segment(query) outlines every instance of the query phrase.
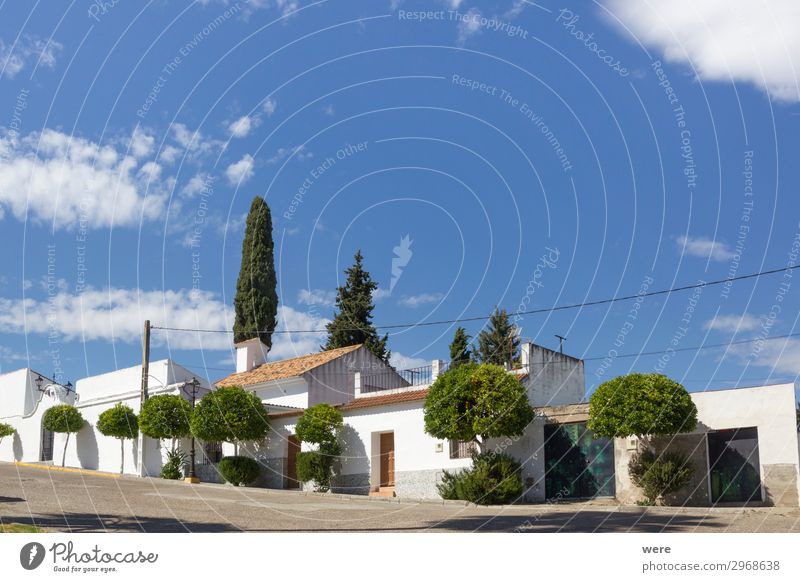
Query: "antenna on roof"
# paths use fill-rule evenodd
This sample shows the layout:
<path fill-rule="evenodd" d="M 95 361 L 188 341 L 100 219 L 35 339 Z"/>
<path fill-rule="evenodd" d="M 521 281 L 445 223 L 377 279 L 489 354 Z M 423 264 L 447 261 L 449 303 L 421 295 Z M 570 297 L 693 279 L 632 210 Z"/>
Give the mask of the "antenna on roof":
<path fill-rule="evenodd" d="M 567 338 L 563 336 L 556 334 L 555 335 L 559 340 L 559 351 L 562 355 L 563 353 L 563 348 L 564 342 Z"/>

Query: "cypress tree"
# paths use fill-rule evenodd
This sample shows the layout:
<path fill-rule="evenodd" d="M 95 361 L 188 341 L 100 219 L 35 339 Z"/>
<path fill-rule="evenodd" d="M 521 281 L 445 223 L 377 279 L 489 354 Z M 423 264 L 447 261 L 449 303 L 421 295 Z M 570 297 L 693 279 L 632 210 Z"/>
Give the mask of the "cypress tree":
<path fill-rule="evenodd" d="M 455 332 L 453 339 L 449 347 L 450 355 L 450 369 L 452 369 L 463 364 L 471 361 L 472 355 L 469 345 L 470 336 L 468 335 L 463 327 L 458 327 Z"/>
<path fill-rule="evenodd" d="M 328 338 L 323 348 L 327 350 L 363 343 L 376 357 L 388 362 L 391 353 L 386 348 L 388 336 L 379 337 L 372 323 L 372 312 L 374 308 L 372 295 L 378 286 L 364 268 L 362 252 L 358 249 L 354 258 L 354 264 L 345 271 L 346 277 L 345 285 L 337 288 L 336 309 L 333 319 L 327 326 Z"/>
<path fill-rule="evenodd" d="M 235 343 L 258 337 L 269 349 L 272 345 L 271 336 L 277 322 L 278 297 L 276 290 L 277 284 L 274 263 L 274 250 L 271 213 L 269 207 L 261 197 L 254 197 L 246 221 L 245 233 L 242 249 L 242 258 L 234 304 L 235 309 L 234 338 Z"/>
<path fill-rule="evenodd" d="M 488 328 L 480 332 L 478 339 L 479 344 L 478 348 L 480 362 L 499 365 L 511 364 L 518 359 L 520 342 L 517 333 L 517 327 L 510 322 L 508 314 L 505 310 L 496 309 L 490 318 Z"/>

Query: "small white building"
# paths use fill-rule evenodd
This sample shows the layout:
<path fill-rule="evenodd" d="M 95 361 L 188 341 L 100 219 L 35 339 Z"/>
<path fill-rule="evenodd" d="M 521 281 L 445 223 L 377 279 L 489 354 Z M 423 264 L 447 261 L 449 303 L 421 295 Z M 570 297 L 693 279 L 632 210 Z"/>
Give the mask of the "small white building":
<path fill-rule="evenodd" d="M 293 433 L 297 419 L 312 402 L 311 395 L 304 396 L 302 378 L 311 372 L 325 391 L 313 399 L 313 403 L 327 402 L 338 406 L 344 417 L 345 426 L 341 437 L 344 450 L 333 491 L 346 493 L 395 495 L 414 498 L 434 498 L 438 496 L 436 486 L 444 470 L 457 470 L 471 465 L 470 448 L 464 443 L 450 443 L 435 439 L 424 431 L 423 405 L 429 385 L 444 368 L 444 362 L 435 361 L 429 366 L 409 371 L 395 371 L 376 358 L 364 346 L 353 346 L 287 360 L 260 364 L 251 370 L 240 371 L 216 383 L 220 386 L 239 385 L 258 394 L 266 405 L 289 404 L 296 406 L 295 410 L 273 411 L 271 415 L 271 433 L 265 446 L 251 449 L 250 453 L 261 461 L 264 471 L 261 485 L 278 488 L 299 488 L 295 467 L 296 454 L 302 449 Z M 521 368 L 514 371 L 525 385 L 531 404 L 539 407 L 582 401 L 585 387 L 582 361 L 527 342 L 522 347 Z M 537 418 L 521 438 L 489 440 L 488 447 L 507 452 L 523 462 L 523 476 L 529 489 L 526 497 L 532 501 L 544 501 L 544 460 L 536 451 L 543 441 L 544 421 Z M 295 390 L 292 401 L 286 398 L 287 385 Z M 332 400 L 323 400 L 325 394 L 332 395 Z"/>
<path fill-rule="evenodd" d="M 0 422 L 11 425 L 17 433 L 0 441 L 0 461 L 48 462 L 53 459 L 55 443 L 54 434 L 42 428 L 42 417 L 50 407 L 60 404 L 74 404 L 76 398 L 75 391 L 29 368 L 26 368 L 0 375 Z"/>
<path fill-rule="evenodd" d="M 100 414 L 119 403 L 129 406 L 138 415 L 140 411 L 142 366 L 133 366 L 126 368 L 78 380 L 76 384 L 78 399 L 76 405 L 86 422 L 84 428 L 70 439 L 66 456 L 66 466 L 110 472 L 120 472 L 120 444 L 118 439 L 104 436 L 97 430 L 96 425 Z M 126 440 L 123 448 L 125 456 L 124 469 L 126 474 L 149 476 L 159 476 L 167 450 L 158 441 L 144 437 Z M 148 395 L 177 394 L 191 401 L 191 394 L 184 388 L 196 377 L 194 373 L 169 359 L 149 363 Z M 211 389 L 207 381 L 197 378 L 199 383 L 198 400 Z M 180 443 L 184 450 L 188 450 L 188 441 Z M 62 451 L 63 439 L 56 448 Z"/>
<path fill-rule="evenodd" d="M 70 392 L 45 377 L 40 390 L 37 386 L 38 373 L 28 369 L 19 370 L 0 377 L 0 421 L 14 426 L 18 433 L 0 442 L 0 460 L 51 463 L 60 465 L 67 439 L 65 435 L 54 435 L 41 426 L 42 416 L 47 409 L 56 404 L 70 404 L 77 407 L 86 422 L 79 432 L 70 436 L 66 449 L 65 466 L 119 473 L 121 449 L 118 439 L 104 436 L 96 429 L 99 414 L 119 403 L 129 406 L 138 414 L 140 410 L 141 392 L 141 365 L 123 369 L 78 380 L 75 389 Z M 142 437 L 125 441 L 123 449 L 125 457 L 125 474 L 159 476 L 165 451 L 157 441 Z M 149 395 L 179 394 L 190 401 L 191 395 L 183 388 L 196 377 L 191 371 L 167 359 L 149 363 Z M 198 400 L 211 389 L 207 381 L 199 379 Z M 181 443 L 187 449 L 187 443 Z"/>

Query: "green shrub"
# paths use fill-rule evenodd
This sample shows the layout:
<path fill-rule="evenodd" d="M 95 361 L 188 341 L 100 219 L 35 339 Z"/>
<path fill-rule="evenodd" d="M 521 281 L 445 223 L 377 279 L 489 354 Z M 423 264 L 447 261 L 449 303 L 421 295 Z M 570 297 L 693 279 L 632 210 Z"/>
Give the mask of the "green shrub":
<path fill-rule="evenodd" d="M 58 433 L 76 433 L 82 428 L 85 422 L 79 410 L 73 406 L 65 404 L 52 406 L 44 413 L 42 423 L 45 429 Z"/>
<path fill-rule="evenodd" d="M 645 497 L 643 504 L 650 505 L 660 505 L 666 503 L 665 497 L 677 491 L 689 483 L 694 473 L 694 469 L 687 454 L 680 451 L 669 451 L 658 454 L 650 450 L 644 450 L 634 455 L 629 463 L 629 473 L 634 484 L 641 488 Z"/>
<path fill-rule="evenodd" d="M 183 478 L 183 467 L 186 461 L 186 456 L 185 452 L 178 448 L 178 449 L 167 451 L 167 461 L 163 464 L 160 476 L 162 479 L 179 480 Z"/>
<path fill-rule="evenodd" d="M 691 432 L 697 425 L 697 409 L 690 395 L 681 384 L 663 375 L 653 373 L 647 374 L 633 373 L 612 379 L 600 385 L 590 397 L 588 426 L 593 432 L 595 436 L 608 438 L 653 435 L 668 435 L 684 432 Z"/>
<path fill-rule="evenodd" d="M 445 471 L 441 482 L 438 486 L 439 493 L 445 499 L 459 499 L 485 505 L 506 504 L 516 501 L 522 496 L 524 489 L 522 481 L 520 464 L 509 455 L 488 452 L 473 456 L 473 467 L 454 473 Z"/>
<path fill-rule="evenodd" d="M 13 435 L 17 431 L 10 424 L 0 423 L 0 441 L 5 437 Z"/>
<path fill-rule="evenodd" d="M 219 462 L 218 467 L 220 474 L 225 481 L 230 483 L 235 486 L 246 485 L 250 484 L 258 478 L 260 473 L 260 468 L 258 462 L 252 458 L 243 456 L 226 456 Z"/>
<path fill-rule="evenodd" d="M 313 451 L 307 451 L 298 453 L 296 460 L 296 468 L 298 480 L 302 482 L 313 482 L 315 491 L 320 492 L 326 492 L 330 490 L 331 484 L 334 474 L 334 464 L 337 457 L 342 451 L 338 443 L 334 442 L 324 442 L 320 445 L 319 450 Z"/>
<path fill-rule="evenodd" d="M 256 395 L 238 386 L 219 387 L 205 395 L 197 404 L 190 421 L 191 432 L 197 438 L 206 442 L 231 442 L 238 448 L 239 443 L 250 441 L 259 441 L 265 438 L 269 432 L 269 422 L 267 409 Z"/>
<path fill-rule="evenodd" d="M 448 500 L 458 500 L 457 486 L 459 475 L 462 473 L 452 473 L 445 470 L 441 480 L 437 485 L 437 489 L 441 498 Z"/>
<path fill-rule="evenodd" d="M 139 417 L 140 432 L 149 437 L 160 440 L 171 439 L 171 449 L 175 450 L 175 440 L 189 436 L 190 432 L 189 422 L 191 415 L 191 405 L 182 396 L 173 394 L 164 394 L 151 397 L 144 402 Z"/>
<path fill-rule="evenodd" d="M 343 418 L 341 412 L 329 404 L 321 403 L 312 406 L 305 410 L 301 417 L 297 421 L 295 432 L 298 439 L 303 442 L 318 444 L 332 441 L 336 439 L 336 433 L 343 425 Z"/>

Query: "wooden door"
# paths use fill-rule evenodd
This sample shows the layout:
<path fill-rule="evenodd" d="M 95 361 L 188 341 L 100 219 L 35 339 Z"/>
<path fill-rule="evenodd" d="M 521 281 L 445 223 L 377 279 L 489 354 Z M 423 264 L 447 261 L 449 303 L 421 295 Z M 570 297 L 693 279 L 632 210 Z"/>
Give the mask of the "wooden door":
<path fill-rule="evenodd" d="M 287 464 L 286 487 L 291 489 L 298 488 L 300 484 L 297 478 L 296 463 L 297 455 L 300 451 L 301 446 L 300 442 L 295 435 L 290 435 L 287 439 Z"/>
<path fill-rule="evenodd" d="M 394 472 L 395 457 L 394 446 L 394 433 L 380 433 L 380 456 L 381 460 L 380 469 L 380 487 L 392 487 L 395 485 Z"/>

